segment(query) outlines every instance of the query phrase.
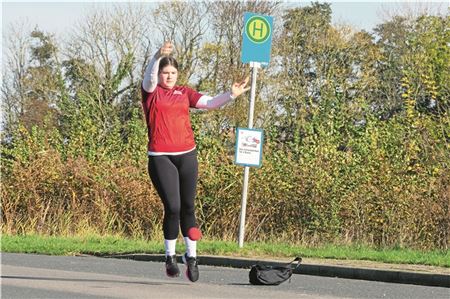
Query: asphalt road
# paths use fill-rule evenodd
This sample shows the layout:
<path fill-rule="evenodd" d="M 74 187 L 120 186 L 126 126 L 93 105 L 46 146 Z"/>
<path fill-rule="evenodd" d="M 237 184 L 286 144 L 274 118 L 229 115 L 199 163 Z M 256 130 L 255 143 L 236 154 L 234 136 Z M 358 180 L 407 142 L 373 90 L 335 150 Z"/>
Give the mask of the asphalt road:
<path fill-rule="evenodd" d="M 248 269 L 238 269 L 200 265 L 200 280 L 196 283 L 191 283 L 184 277 L 170 279 L 165 276 L 162 263 L 94 257 L 68 257 L 1 253 L 1 298 L 165 298 L 322 298 L 431 298 L 450 298 L 450 288 L 421 286 L 335 278 L 294 274 L 290 283 L 269 287 L 253 286 L 248 283 Z"/>

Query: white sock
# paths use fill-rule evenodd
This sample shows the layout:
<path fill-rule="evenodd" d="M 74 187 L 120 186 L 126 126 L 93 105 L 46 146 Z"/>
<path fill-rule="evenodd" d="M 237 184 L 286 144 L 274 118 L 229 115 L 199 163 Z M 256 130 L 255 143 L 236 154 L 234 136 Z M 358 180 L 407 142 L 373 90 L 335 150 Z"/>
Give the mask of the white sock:
<path fill-rule="evenodd" d="M 186 247 L 186 252 L 188 257 L 196 257 L 196 245 L 197 241 L 194 241 L 192 240 L 188 237 L 184 237 L 184 239 Z"/>
<path fill-rule="evenodd" d="M 168 256 L 172 256 L 176 254 L 176 243 L 177 239 L 169 240 L 165 239 L 164 243 L 165 247 L 165 255 Z"/>

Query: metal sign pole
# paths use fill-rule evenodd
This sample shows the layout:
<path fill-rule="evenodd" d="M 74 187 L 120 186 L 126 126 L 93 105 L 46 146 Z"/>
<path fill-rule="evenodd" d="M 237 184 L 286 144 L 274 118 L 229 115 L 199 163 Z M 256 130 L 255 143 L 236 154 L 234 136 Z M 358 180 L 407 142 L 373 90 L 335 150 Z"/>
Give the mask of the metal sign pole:
<path fill-rule="evenodd" d="M 242 248 L 244 243 L 245 225 L 246 209 L 247 201 L 248 185 L 249 177 L 249 166 L 244 166 L 244 178 L 242 195 L 241 202 L 240 227 L 239 225 L 239 247 Z M 248 128 L 253 128 L 253 121 L 254 107 L 256 92 L 256 85 L 257 71 L 261 64 L 257 62 L 250 62 L 250 66 L 252 69 L 252 78 L 250 94 L 250 105 L 248 117 Z"/>

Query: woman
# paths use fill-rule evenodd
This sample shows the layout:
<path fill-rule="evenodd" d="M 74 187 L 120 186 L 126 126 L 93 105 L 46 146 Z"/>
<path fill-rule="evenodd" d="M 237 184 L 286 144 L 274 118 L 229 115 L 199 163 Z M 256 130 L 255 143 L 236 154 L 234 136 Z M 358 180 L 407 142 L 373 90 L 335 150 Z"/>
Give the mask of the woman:
<path fill-rule="evenodd" d="M 196 227 L 194 204 L 198 172 L 197 152 L 189 115 L 189 108 L 210 109 L 219 108 L 248 90 L 248 76 L 245 80 L 232 84 L 231 91 L 212 97 L 203 95 L 186 86 L 177 86 L 178 66 L 177 61 L 169 55 L 174 51 L 171 42 L 165 42 L 163 46 L 156 52 L 146 68 L 142 84 L 142 101 L 148 129 L 148 169 L 151 180 L 161 199 L 164 207 L 163 229 L 165 241 L 166 273 L 169 277 L 178 277 L 180 272 L 177 264 L 175 248 L 180 227 L 186 246 L 186 252 L 182 258 L 187 267 L 186 274 L 189 280 L 193 282 L 198 281 L 199 275 L 196 257 L 196 241 L 188 238 L 188 230 Z"/>

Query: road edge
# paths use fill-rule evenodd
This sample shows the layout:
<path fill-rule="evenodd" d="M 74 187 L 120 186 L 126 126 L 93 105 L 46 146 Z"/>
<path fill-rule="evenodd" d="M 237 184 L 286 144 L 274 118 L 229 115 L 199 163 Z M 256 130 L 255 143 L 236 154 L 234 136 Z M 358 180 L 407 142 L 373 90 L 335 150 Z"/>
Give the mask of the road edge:
<path fill-rule="evenodd" d="M 310 275 L 364 280 L 418 285 L 444 287 L 450 288 L 450 275 L 430 273 L 423 273 L 407 271 L 376 269 L 355 267 L 339 266 L 322 265 L 306 263 L 302 263 L 294 272 L 296 274 Z M 246 268 L 250 269 L 251 266 L 259 262 L 269 265 L 275 266 L 286 265 L 285 262 L 270 261 L 258 259 L 254 259 L 231 257 L 211 256 L 199 256 L 199 265 L 206 265 L 239 268 Z M 164 255 L 152 254 L 118 254 L 116 255 L 107 255 L 102 257 L 107 258 L 130 259 L 138 261 L 157 262 L 163 262 L 165 259 Z"/>

